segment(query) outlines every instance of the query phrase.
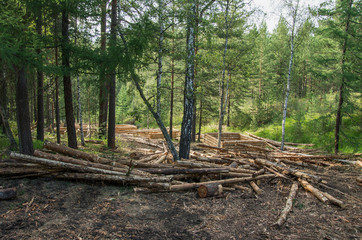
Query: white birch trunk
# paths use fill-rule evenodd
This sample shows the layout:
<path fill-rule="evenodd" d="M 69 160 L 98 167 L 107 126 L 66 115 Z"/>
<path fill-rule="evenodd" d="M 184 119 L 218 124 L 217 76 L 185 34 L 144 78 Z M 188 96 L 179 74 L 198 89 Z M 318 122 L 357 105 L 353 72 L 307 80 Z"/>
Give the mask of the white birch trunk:
<path fill-rule="evenodd" d="M 282 135 L 281 148 L 282 152 L 284 150 L 285 134 L 285 129 L 286 119 L 288 100 L 290 92 L 290 81 L 292 69 L 293 60 L 294 50 L 294 36 L 296 21 L 299 3 L 299 0 L 298 0 L 296 4 L 296 6 L 293 10 L 293 16 L 292 14 L 293 20 L 292 26 L 291 41 L 291 51 L 289 65 L 288 74 L 287 85 L 285 101 L 283 109 L 283 113 L 282 130 Z"/>

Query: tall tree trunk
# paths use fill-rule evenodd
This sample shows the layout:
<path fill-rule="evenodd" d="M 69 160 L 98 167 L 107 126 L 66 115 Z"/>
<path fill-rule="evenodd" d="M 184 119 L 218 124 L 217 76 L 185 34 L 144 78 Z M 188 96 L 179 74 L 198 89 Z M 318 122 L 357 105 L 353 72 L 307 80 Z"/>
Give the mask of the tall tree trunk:
<path fill-rule="evenodd" d="M 194 73 L 195 43 L 194 45 L 195 37 L 195 28 L 196 6 L 196 0 L 189 0 L 188 2 L 190 9 L 188 10 L 187 23 L 187 48 L 186 71 L 184 93 L 184 109 L 182 125 L 181 130 L 180 147 L 179 154 L 180 158 L 189 159 L 190 150 L 191 134 L 193 117 L 194 103 L 194 82 L 193 84 L 194 77 Z"/>
<path fill-rule="evenodd" d="M 228 92 L 227 102 L 228 102 L 227 117 L 227 127 L 230 127 L 230 107 L 231 103 L 230 98 L 230 92 Z"/>
<path fill-rule="evenodd" d="M 197 73 L 198 68 L 197 70 L 198 65 L 196 57 L 198 53 L 198 37 L 199 21 L 201 17 L 199 11 L 199 1 L 196 1 L 196 6 L 195 25 L 195 36 L 194 47 L 195 51 L 194 68 L 194 91 L 196 94 L 197 90 L 197 78 L 196 78 L 198 71 Z M 192 127 L 191 140 L 193 142 L 197 141 L 196 140 L 196 134 L 197 110 L 196 104 L 197 100 L 197 96 L 198 95 L 194 94 L 194 103 Z"/>
<path fill-rule="evenodd" d="M 337 154 L 339 150 L 340 126 L 341 128 L 342 120 L 342 107 L 344 100 L 343 93 L 344 95 L 345 81 L 345 61 L 347 49 L 347 39 L 349 28 L 351 14 L 350 11 L 352 7 L 353 1 L 354 0 L 348 0 L 348 9 L 346 18 L 345 29 L 346 36 L 345 36 L 342 49 L 342 53 L 341 66 L 342 75 L 341 84 L 339 90 L 339 98 L 336 116 L 335 135 L 335 139 L 334 150 L 335 154 Z"/>
<path fill-rule="evenodd" d="M 225 82 L 226 62 L 226 58 L 228 43 L 228 27 L 229 29 L 228 22 L 229 4 L 229 0 L 227 0 L 226 4 L 225 19 L 225 40 L 223 58 L 223 64 L 222 79 L 219 86 L 220 98 L 219 118 L 218 137 L 218 145 L 219 149 L 221 147 L 222 129 L 223 122 L 224 118 L 224 109 L 225 89 Z"/>
<path fill-rule="evenodd" d="M 100 79 L 99 90 L 99 138 L 103 138 L 106 137 L 107 123 L 108 105 L 109 85 L 106 77 L 105 70 L 106 65 L 105 60 L 104 60 L 100 66 L 100 76 L 99 81 Z M 106 7 L 108 0 L 103 0 L 101 4 L 101 51 L 104 58 L 106 51 L 106 12 Z"/>
<path fill-rule="evenodd" d="M 16 89 L 16 103 L 17 121 L 18 127 L 19 145 L 20 153 L 30 155 L 32 155 L 34 151 L 33 146 L 31 131 L 30 125 L 29 106 L 28 96 L 27 83 L 26 75 L 24 67 L 20 67 L 18 71 L 18 79 Z"/>
<path fill-rule="evenodd" d="M 59 144 L 61 143 L 60 138 L 60 119 L 59 102 L 59 78 L 58 74 L 56 74 L 55 79 L 55 111 L 56 129 L 57 143 Z M 56 47 L 55 50 L 55 61 L 57 67 L 58 65 L 58 47 Z"/>
<path fill-rule="evenodd" d="M 66 114 L 67 133 L 68 139 L 68 146 L 72 148 L 77 148 L 77 140 L 75 126 L 74 113 L 73 108 L 73 104 L 72 85 L 70 75 L 70 64 L 69 57 L 70 59 L 69 38 L 69 23 L 68 10 L 65 5 L 62 11 L 62 45 L 61 43 L 62 50 L 62 63 L 64 71 L 63 81 L 64 89 L 65 112 Z"/>
<path fill-rule="evenodd" d="M 172 131 L 173 127 L 173 114 L 174 106 L 173 108 L 174 100 L 174 59 L 172 55 L 171 64 L 171 85 L 170 102 L 170 115 L 169 132 L 171 139 L 173 135 Z M 173 39 L 172 41 L 174 41 Z"/>
<path fill-rule="evenodd" d="M 110 73 L 109 103 L 109 107 L 108 128 L 108 147 L 111 148 L 116 148 L 115 143 L 115 108 L 116 106 L 115 101 L 116 95 L 115 91 L 116 83 L 116 65 L 112 65 L 111 74 Z M 110 33 L 111 31 L 110 44 L 109 44 L 111 51 L 116 45 L 117 23 L 117 0 L 112 0 L 111 5 L 112 3 L 111 18 L 111 26 Z"/>
<path fill-rule="evenodd" d="M 164 36 L 163 17 L 163 7 L 162 0 L 158 0 L 158 11 L 159 31 L 159 41 L 158 58 L 158 62 L 157 81 L 157 113 L 160 117 L 161 115 L 161 87 L 162 73 L 162 69 L 163 45 Z"/>
<path fill-rule="evenodd" d="M 82 110 L 81 101 L 81 96 L 80 83 L 79 76 L 77 76 L 77 82 L 78 98 L 78 108 L 80 124 L 81 143 L 82 146 L 85 146 L 84 134 L 83 127 Z"/>
<path fill-rule="evenodd" d="M 79 74 L 78 72 L 76 77 L 77 79 L 77 92 L 78 108 L 79 126 L 80 126 L 81 144 L 83 146 L 85 146 L 84 134 L 83 127 L 82 111 L 81 100 L 81 94 L 80 83 Z M 77 18 L 75 21 L 75 28 L 76 34 L 78 34 L 78 29 Z M 77 43 L 77 36 L 75 38 L 75 46 Z"/>
<path fill-rule="evenodd" d="M 283 111 L 282 131 L 282 135 L 281 148 L 282 152 L 284 150 L 285 136 L 285 129 L 287 110 L 288 100 L 290 92 L 290 81 L 292 69 L 293 62 L 294 48 L 294 36 L 296 21 L 298 10 L 299 4 L 299 0 L 297 2 L 297 3 L 296 7 L 293 10 L 292 16 L 293 18 L 292 28 L 291 39 L 291 51 L 289 65 L 288 74 L 287 85 L 285 101 Z"/>
<path fill-rule="evenodd" d="M 202 122 L 203 106 L 203 88 L 201 91 L 200 101 L 199 112 L 199 125 L 198 138 L 198 142 L 202 141 L 201 140 L 201 134 Z"/>
<path fill-rule="evenodd" d="M 0 122 L 0 126 L 3 128 L 4 132 L 8 138 L 10 143 L 10 149 L 12 150 L 16 150 L 17 148 L 17 144 L 15 140 L 8 121 L 7 100 L 7 86 L 5 76 L 5 72 L 0 58 Z"/>
<path fill-rule="evenodd" d="M 172 140 L 173 132 L 173 121 L 174 95 L 174 76 L 175 72 L 174 69 L 175 65 L 174 63 L 175 45 L 175 26 L 174 28 L 175 22 L 175 15 L 173 15 L 172 22 L 172 37 L 171 41 L 172 46 L 171 55 L 171 83 L 170 102 L 170 113 L 169 130 L 169 134 Z M 172 8 L 173 13 L 175 11 L 174 6 L 175 8 L 174 1 L 175 0 L 172 0 Z"/>
<path fill-rule="evenodd" d="M 37 125 L 37 140 L 45 141 L 44 140 L 44 90 L 43 86 L 44 78 L 43 73 L 40 68 L 37 71 L 37 107 L 38 111 L 37 120 L 38 118 Z M 42 33 L 42 12 L 40 9 L 36 21 L 37 34 L 41 37 Z M 40 57 L 41 51 L 42 50 L 38 49 L 37 50 L 36 49 L 37 53 Z"/>

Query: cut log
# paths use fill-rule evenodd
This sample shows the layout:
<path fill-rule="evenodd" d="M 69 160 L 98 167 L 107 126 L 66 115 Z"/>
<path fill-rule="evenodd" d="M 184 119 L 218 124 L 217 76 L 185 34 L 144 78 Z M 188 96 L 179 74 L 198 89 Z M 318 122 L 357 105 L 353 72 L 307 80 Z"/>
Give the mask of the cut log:
<path fill-rule="evenodd" d="M 257 184 L 253 181 L 250 181 L 249 183 L 252 188 L 255 192 L 255 193 L 259 195 L 263 193 L 263 190 L 259 188 Z"/>
<path fill-rule="evenodd" d="M 205 198 L 207 197 L 220 195 L 223 191 L 223 188 L 221 184 L 213 183 L 215 184 L 204 184 L 200 186 L 199 186 L 197 191 L 200 198 Z"/>
<path fill-rule="evenodd" d="M 335 205 L 340 207 L 343 208 L 345 207 L 344 202 L 338 199 L 337 199 L 331 195 L 325 192 L 322 192 L 322 193 L 329 201 Z"/>
<path fill-rule="evenodd" d="M 41 158 L 11 152 L 10 157 L 14 159 L 31 162 L 37 163 L 53 167 L 55 167 L 76 171 L 83 172 L 87 172 L 103 174 L 107 174 L 121 176 L 126 177 L 123 179 L 135 179 L 132 181 L 137 181 L 138 178 L 141 181 L 145 181 L 142 179 L 147 179 L 147 181 L 156 182 L 169 182 L 171 179 L 168 177 L 146 177 L 133 175 L 131 176 L 126 176 L 127 174 L 120 172 L 96 168 L 92 167 L 76 165 L 76 164 L 61 162 L 58 161 Z"/>
<path fill-rule="evenodd" d="M 60 174 L 53 174 L 54 177 L 68 179 L 88 180 L 107 181 L 111 181 L 121 183 L 122 185 L 127 184 L 132 184 L 141 183 L 147 186 L 158 187 L 166 189 L 169 189 L 170 185 L 169 183 L 162 183 L 162 181 L 158 181 L 163 178 L 157 177 L 151 177 L 153 178 L 145 177 L 131 176 L 109 175 L 105 174 L 85 173 L 64 173 Z M 168 181 L 170 181 L 169 178 Z"/>
<path fill-rule="evenodd" d="M 45 142 L 44 145 L 45 148 L 71 157 L 75 157 L 79 158 L 98 163 L 109 164 L 114 165 L 118 165 L 117 167 L 122 167 L 117 164 L 113 161 L 109 159 L 97 156 L 98 155 L 91 154 L 78 150 L 62 145 L 49 142 Z M 123 165 L 122 168 L 126 166 Z"/>
<path fill-rule="evenodd" d="M 312 179 L 313 179 L 319 182 L 320 180 L 321 182 L 321 178 L 317 176 L 301 172 L 297 170 L 283 166 L 279 164 L 271 162 L 267 160 L 261 159 L 255 159 L 255 163 L 262 166 L 265 166 L 273 168 L 274 167 L 279 170 L 286 173 L 294 176 L 299 178 Z"/>
<path fill-rule="evenodd" d="M 140 170 L 154 174 L 163 174 L 167 175 L 176 174 L 209 174 L 224 173 L 228 173 L 229 171 L 228 169 L 224 168 L 207 168 L 203 169 L 199 168 L 195 169 L 191 168 L 148 168 L 141 168 L 143 169 L 138 169 Z M 250 176 L 252 175 L 250 174 L 249 174 Z"/>
<path fill-rule="evenodd" d="M 250 188 L 238 185 L 233 185 L 231 186 L 242 191 L 251 192 L 251 189 Z"/>
<path fill-rule="evenodd" d="M 38 150 L 34 150 L 34 156 L 46 159 L 49 159 L 62 162 L 76 164 L 78 165 L 91 167 L 108 170 L 119 172 L 126 174 L 127 172 L 129 175 L 129 167 L 127 166 L 121 168 L 99 163 L 97 163 L 86 161 L 64 156 L 63 155 L 46 153 Z M 132 174 L 145 175 L 149 175 L 148 173 L 142 172 L 138 170 L 134 170 L 133 172 L 132 170 Z"/>
<path fill-rule="evenodd" d="M 163 163 L 166 159 L 168 152 L 165 152 L 160 158 L 152 162 L 155 164 L 159 164 Z"/>
<path fill-rule="evenodd" d="M 223 148 L 216 147 L 204 144 L 199 144 L 196 146 L 203 148 L 211 149 L 216 150 L 222 152 L 228 152 L 228 150 Z"/>
<path fill-rule="evenodd" d="M 173 191 L 179 191 L 197 188 L 202 185 L 205 184 L 212 184 L 214 183 L 223 185 L 226 184 L 233 184 L 237 183 L 253 181 L 261 179 L 276 177 L 275 176 L 274 174 L 264 174 L 266 175 L 261 175 L 254 178 L 252 177 L 239 178 L 235 178 L 220 180 L 206 182 L 198 183 L 189 183 L 176 185 L 172 185 L 170 190 Z"/>
<path fill-rule="evenodd" d="M 233 168 L 235 168 L 239 165 L 237 161 L 236 163 L 235 161 L 231 163 L 228 167 Z"/>
<path fill-rule="evenodd" d="M 263 168 L 259 170 L 252 174 L 253 177 L 264 174 L 265 173 L 265 169 Z"/>
<path fill-rule="evenodd" d="M 293 205 L 293 201 L 297 193 L 298 189 L 298 183 L 296 182 L 294 182 L 292 186 L 288 197 L 286 203 L 285 207 L 281 213 L 280 217 L 279 218 L 276 223 L 279 227 L 283 225 L 286 220 L 287 216 L 291 210 Z"/>
<path fill-rule="evenodd" d="M 176 164 L 180 166 L 194 168 L 215 168 L 220 167 L 229 169 L 230 172 L 244 173 L 248 173 L 252 174 L 256 172 L 255 171 L 247 169 L 235 168 L 231 168 L 227 166 L 221 166 L 217 164 L 206 163 L 194 161 L 178 161 Z"/>
<path fill-rule="evenodd" d="M 6 189 L 0 189 L 0 200 L 8 200 L 16 198 L 17 193 L 16 188 L 8 188 Z"/>
<path fill-rule="evenodd" d="M 21 175 L 37 173 L 45 173 L 49 172 L 49 169 L 46 169 L 42 167 L 26 167 L 20 168 L 0 168 L 0 176 L 4 176 Z"/>
<path fill-rule="evenodd" d="M 298 180 L 301 185 L 302 185 L 304 189 L 312 193 L 315 197 L 321 201 L 321 202 L 325 203 L 329 200 L 323 195 L 323 193 L 316 188 L 315 188 L 305 180 L 304 180 L 300 178 Z"/>

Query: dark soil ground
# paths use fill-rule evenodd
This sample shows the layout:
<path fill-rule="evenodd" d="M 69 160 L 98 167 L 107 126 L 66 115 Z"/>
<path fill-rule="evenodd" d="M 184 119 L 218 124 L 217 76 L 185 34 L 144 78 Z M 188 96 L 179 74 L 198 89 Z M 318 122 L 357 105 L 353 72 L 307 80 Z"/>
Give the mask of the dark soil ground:
<path fill-rule="evenodd" d="M 335 206 L 321 203 L 313 196 L 300 187 L 292 211 L 288 216 L 286 223 L 280 228 L 273 225 L 284 207 L 291 185 L 290 181 L 277 179 L 261 181 L 260 186 L 265 192 L 257 197 L 254 193 L 240 191 L 226 192 L 223 196 L 201 199 L 197 197 L 195 191 L 181 192 L 146 193 L 133 193 L 132 188 L 96 182 L 88 182 L 61 180 L 46 177 L 38 178 L 6 179 L 0 177 L 0 184 L 3 188 L 16 187 L 19 194 L 15 200 L 0 201 L 0 239 L 162 239 L 300 239 L 362 239 L 362 187 L 356 183 L 356 177 L 361 175 L 361 170 L 354 167 L 320 168 L 317 173 L 327 181 L 326 185 L 340 192 L 315 184 L 320 189 L 346 202 L 346 208 L 342 209 Z"/>

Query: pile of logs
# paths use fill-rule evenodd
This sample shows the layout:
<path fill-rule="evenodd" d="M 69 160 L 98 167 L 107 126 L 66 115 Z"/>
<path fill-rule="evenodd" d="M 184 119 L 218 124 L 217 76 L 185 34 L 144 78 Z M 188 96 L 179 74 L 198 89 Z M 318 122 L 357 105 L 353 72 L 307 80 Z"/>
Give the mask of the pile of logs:
<path fill-rule="evenodd" d="M 119 134 L 126 133 L 131 133 L 135 131 L 137 131 L 137 126 L 129 124 L 117 124 L 115 127 L 115 133 Z"/>
<path fill-rule="evenodd" d="M 257 137 L 249 134 L 250 139 L 246 140 L 239 139 L 239 141 L 249 141 L 249 143 L 243 143 L 243 150 L 220 148 L 205 144 L 198 144 L 190 155 L 190 159 L 173 162 L 171 154 L 165 144 L 153 144 L 154 149 L 146 148 L 139 148 L 127 158 L 107 158 L 77 150 L 53 143 L 46 142 L 42 151 L 36 150 L 33 157 L 12 152 L 8 162 L 0 162 L 0 176 L 16 177 L 33 176 L 52 176 L 57 178 L 102 181 L 110 181 L 135 186 L 134 190 L 139 192 L 156 191 L 182 191 L 196 189 L 200 197 L 222 195 L 224 191 L 253 191 L 257 194 L 262 194 L 263 190 L 259 187 L 261 180 L 279 178 L 292 182 L 291 191 L 284 210 L 276 224 L 281 225 L 285 220 L 286 216 L 290 210 L 299 185 L 311 193 L 323 203 L 331 203 L 343 208 L 344 203 L 328 193 L 318 190 L 316 185 L 324 184 L 323 179 L 317 174 L 312 174 L 309 167 L 327 166 L 335 163 L 326 160 L 342 159 L 346 157 L 339 155 L 311 155 L 304 153 L 299 153 L 295 147 L 287 147 L 288 151 L 281 151 L 277 148 L 279 143 L 271 140 Z M 357 161 L 345 160 L 355 164 L 361 164 L 359 156 Z M 145 141 L 148 146 L 152 144 Z M 253 143 L 259 141 L 258 145 Z"/>
<path fill-rule="evenodd" d="M 281 147 L 281 143 L 279 142 L 264 138 L 259 137 L 249 133 L 246 133 L 249 135 L 245 135 L 238 133 L 222 133 L 221 138 L 221 147 L 230 151 L 237 152 L 246 152 L 244 151 L 253 152 L 263 152 L 273 150 L 277 150 Z M 306 153 L 316 151 L 313 149 L 302 149 L 291 146 L 306 146 L 311 147 L 315 145 L 311 144 L 297 143 L 292 143 L 286 142 L 283 150 L 287 150 L 290 152 L 300 152 L 298 153 L 304 152 Z M 204 143 L 211 146 L 217 146 L 218 140 L 218 133 L 205 133 Z"/>
<path fill-rule="evenodd" d="M 141 129 L 134 132 L 132 133 L 136 136 L 142 137 L 150 139 L 162 139 L 164 138 L 163 134 L 160 129 Z M 180 131 L 176 129 L 173 129 L 172 132 L 172 138 L 175 139 L 179 137 L 180 137 Z M 169 128 L 167 128 L 168 133 L 169 132 Z"/>

